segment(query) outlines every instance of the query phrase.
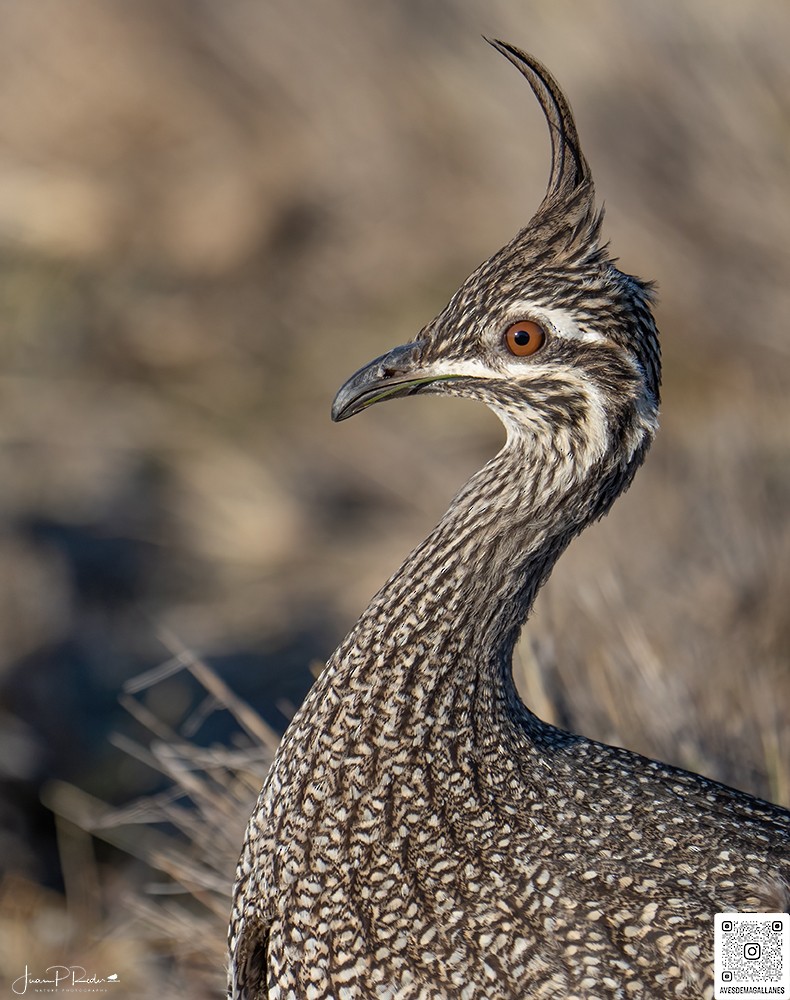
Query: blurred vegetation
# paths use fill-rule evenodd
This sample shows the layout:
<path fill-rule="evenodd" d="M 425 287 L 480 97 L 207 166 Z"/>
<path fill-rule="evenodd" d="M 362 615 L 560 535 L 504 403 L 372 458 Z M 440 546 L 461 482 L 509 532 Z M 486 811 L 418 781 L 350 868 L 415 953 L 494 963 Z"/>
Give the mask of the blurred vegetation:
<path fill-rule="evenodd" d="M 473 267 L 525 224 L 542 194 L 549 163 L 544 123 L 523 81 L 479 39 L 482 33 L 512 40 L 544 59 L 569 93 L 607 215 L 606 230 L 625 269 L 658 281 L 665 362 L 664 427 L 645 468 L 611 516 L 573 545 L 541 597 L 520 649 L 521 688 L 539 713 L 577 731 L 654 755 L 784 803 L 790 801 L 790 74 L 790 6 L 765 0 L 538 2 L 264 2 L 41 0 L 0 4 L 0 799 L 0 980 L 58 960 L 119 971 L 129 995 L 212 995 L 220 981 L 225 899 L 244 822 L 273 744 L 233 699 L 252 705 L 261 725 L 280 731 L 312 676 L 384 578 L 438 518 L 457 486 L 502 440 L 495 420 L 470 403 L 426 398 L 378 409 L 339 428 L 327 420 L 332 393 L 349 372 L 388 347 L 411 339 Z M 182 884 L 197 902 L 141 895 L 149 876 L 132 851 Z M 171 837 L 181 838 L 194 875 L 174 867 Z M 149 833 L 110 834 L 114 820 L 144 820 Z M 111 849 L 80 834 L 79 823 L 101 827 Z M 187 649 L 206 657 L 210 671 L 166 668 L 193 662 Z M 175 784 L 195 805 L 174 812 Z M 63 814 L 56 824 L 40 797 Z"/>

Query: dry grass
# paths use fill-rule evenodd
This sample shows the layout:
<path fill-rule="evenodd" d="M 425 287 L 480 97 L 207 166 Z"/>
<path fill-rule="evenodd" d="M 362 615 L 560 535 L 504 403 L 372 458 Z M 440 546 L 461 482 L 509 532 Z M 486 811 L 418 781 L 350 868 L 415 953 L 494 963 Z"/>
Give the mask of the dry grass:
<path fill-rule="evenodd" d="M 75 899 L 86 900 L 74 922 L 82 934 L 101 942 L 107 937 L 105 921 L 118 922 L 123 911 L 127 914 L 113 935 L 134 943 L 133 955 L 146 957 L 145 976 L 136 971 L 135 980 L 156 987 L 158 996 L 218 997 L 224 985 L 225 940 L 232 880 L 246 823 L 279 739 L 266 723 L 230 691 L 213 670 L 180 645 L 170 661 L 126 684 L 123 706 L 151 734 L 147 746 L 116 736 L 115 743 L 166 778 L 166 790 L 119 809 L 109 807 L 69 784 L 55 783 L 46 790 L 45 801 L 68 826 L 61 828 L 62 859 L 69 904 Z M 175 731 L 147 709 L 137 696 L 180 670 L 188 671 L 205 691 L 205 703 Z M 137 868 L 119 878 L 120 906 L 115 901 L 105 910 L 100 901 L 109 897 L 97 884 L 99 880 L 77 829 L 102 839 L 143 863 L 155 875 L 155 883 Z M 230 712 L 238 728 L 233 746 L 203 748 L 186 737 L 214 709 Z M 91 873 L 92 886 L 85 883 L 86 872 Z M 95 965 L 100 955 L 88 955 Z"/>

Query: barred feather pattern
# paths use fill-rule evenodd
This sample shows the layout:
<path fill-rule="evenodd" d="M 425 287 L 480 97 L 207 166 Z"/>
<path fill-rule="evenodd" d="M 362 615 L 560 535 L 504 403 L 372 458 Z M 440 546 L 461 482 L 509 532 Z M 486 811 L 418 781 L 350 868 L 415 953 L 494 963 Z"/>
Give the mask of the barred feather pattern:
<path fill-rule="evenodd" d="M 401 385 L 400 395 L 426 391 L 478 397 L 499 413 L 509 433 L 503 450 L 462 488 L 438 526 L 384 585 L 331 659 L 289 727 L 253 812 L 237 872 L 231 920 L 229 995 L 237 1000 L 502 1000 L 712 997 L 712 919 L 715 911 L 784 908 L 790 895 L 790 812 L 688 772 L 559 730 L 539 720 L 519 700 L 511 674 L 512 650 L 537 592 L 565 547 L 587 524 L 605 514 L 640 466 L 656 429 L 660 356 L 647 285 L 617 270 L 599 241 L 601 220 L 567 103 L 544 66 L 512 46 L 494 43 L 527 76 L 547 114 L 554 152 L 549 192 L 531 225 L 469 277 L 444 310 L 414 341 L 364 368 L 346 384 Z M 537 317 L 553 331 L 545 350 L 520 366 L 501 355 L 501 329 L 513 316 Z"/>

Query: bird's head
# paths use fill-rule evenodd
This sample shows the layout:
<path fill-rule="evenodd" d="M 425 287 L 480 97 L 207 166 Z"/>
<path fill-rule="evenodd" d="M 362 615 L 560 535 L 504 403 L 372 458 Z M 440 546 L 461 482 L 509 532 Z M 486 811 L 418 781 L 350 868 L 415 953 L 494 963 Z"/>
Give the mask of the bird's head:
<path fill-rule="evenodd" d="M 601 214 L 595 207 L 592 177 L 581 150 L 571 110 L 556 81 L 536 59 L 510 45 L 497 41 L 490 43 L 516 66 L 532 87 L 547 119 L 552 145 L 552 167 L 547 193 L 532 221 L 513 240 L 471 274 L 436 319 L 423 329 L 414 342 L 396 348 L 360 369 L 340 389 L 333 403 L 332 419 L 340 421 L 381 400 L 427 392 L 478 398 L 502 418 L 511 440 L 520 440 L 589 467 L 609 455 L 626 464 L 637 451 L 643 454 L 654 433 L 659 399 L 660 355 L 657 332 L 650 309 L 650 286 L 618 270 L 600 240 Z"/>

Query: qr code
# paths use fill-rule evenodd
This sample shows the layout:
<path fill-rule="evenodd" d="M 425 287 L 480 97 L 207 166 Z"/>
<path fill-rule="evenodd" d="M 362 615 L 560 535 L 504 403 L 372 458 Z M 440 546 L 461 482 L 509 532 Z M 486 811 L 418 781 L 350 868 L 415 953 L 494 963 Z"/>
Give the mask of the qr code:
<path fill-rule="evenodd" d="M 714 920 L 714 996 L 718 998 L 741 997 L 790 997 L 790 915 L 783 913 L 733 913 L 716 913 Z"/>

